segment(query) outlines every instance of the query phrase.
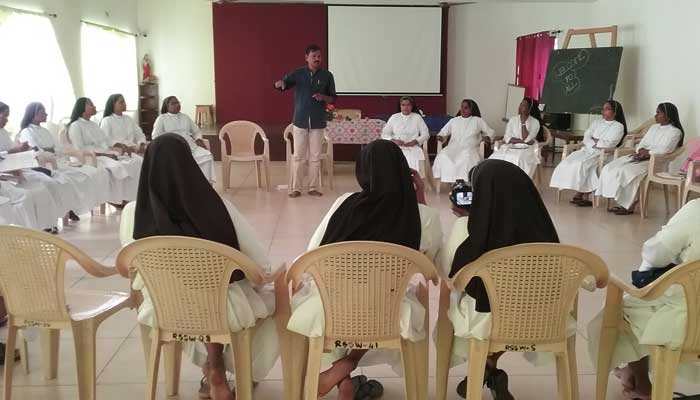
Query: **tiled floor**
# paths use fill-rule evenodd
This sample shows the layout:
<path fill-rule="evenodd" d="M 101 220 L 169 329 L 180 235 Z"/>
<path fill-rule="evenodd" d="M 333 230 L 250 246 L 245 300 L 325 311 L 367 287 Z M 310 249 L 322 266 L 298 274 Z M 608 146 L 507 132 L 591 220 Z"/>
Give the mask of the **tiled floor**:
<path fill-rule="evenodd" d="M 353 164 L 339 164 L 336 170 L 336 187 L 334 193 L 326 186 L 323 198 L 302 197 L 290 200 L 283 189 L 269 193 L 255 188 L 255 174 L 252 166 L 235 166 L 232 179 L 233 187 L 224 194 L 243 212 L 256 229 L 260 240 L 267 246 L 273 265 L 291 261 L 304 251 L 311 234 L 338 194 L 357 190 Z M 613 273 L 626 278 L 639 263 L 641 244 L 656 232 L 666 219 L 660 193 L 655 193 L 649 219 L 642 221 L 638 215 L 624 217 L 614 216 L 601 209 L 582 209 L 569 205 L 568 198 L 558 204 L 554 190 L 544 188 L 543 196 L 558 229 L 562 242 L 581 246 L 596 252 L 607 262 Z M 107 320 L 100 328 L 97 341 L 98 399 L 114 399 L 141 398 L 144 394 L 145 367 L 134 311 L 125 310 Z M 40 366 L 40 353 L 37 339 L 30 343 L 30 373 L 26 376 L 19 368 L 15 369 L 13 394 L 15 399 L 77 399 L 74 352 L 70 333 L 62 334 L 58 379 L 45 381 Z M 107 265 L 113 264 L 120 247 L 117 236 L 119 213 L 112 212 L 105 216 L 86 217 L 79 224 L 65 228 L 60 236 L 75 244 L 97 260 Z M 510 374 L 511 390 L 518 399 L 556 399 L 556 378 L 553 367 L 533 368 L 517 355 L 506 355 L 501 365 Z M 603 292 L 591 293 L 583 292 L 580 303 L 579 333 L 577 346 L 580 399 L 594 399 L 595 371 L 587 355 L 586 324 L 602 306 Z M 66 274 L 66 287 L 127 291 L 128 282 L 120 277 L 99 279 L 89 277 L 75 265 Z M 384 383 L 386 399 L 403 399 L 403 380 L 395 375 L 387 365 L 363 369 L 364 373 Z M 278 364 L 255 391 L 255 399 L 279 399 L 282 392 L 281 369 Z M 195 399 L 201 374 L 196 367 L 183 364 L 180 399 Z M 449 209 L 449 201 L 444 193 L 440 196 L 428 193 L 428 204 L 440 209 L 444 232 L 448 232 L 454 219 Z M 449 397 L 457 400 L 454 388 L 466 371 L 465 366 L 451 370 Z M 272 179 L 274 184 L 287 183 L 284 163 L 273 163 Z M 611 378 L 608 399 L 621 399 L 620 388 L 615 378 Z M 700 386 L 679 383 L 676 390 L 687 393 L 700 393 Z M 434 386 L 434 350 L 431 345 L 431 394 Z M 436 304 L 432 304 L 431 317 L 435 318 Z M 552 169 L 545 169 L 547 182 Z M 165 397 L 161 384 L 159 398 Z M 491 395 L 484 391 L 484 399 Z M 336 398 L 333 392 L 327 398 Z"/>

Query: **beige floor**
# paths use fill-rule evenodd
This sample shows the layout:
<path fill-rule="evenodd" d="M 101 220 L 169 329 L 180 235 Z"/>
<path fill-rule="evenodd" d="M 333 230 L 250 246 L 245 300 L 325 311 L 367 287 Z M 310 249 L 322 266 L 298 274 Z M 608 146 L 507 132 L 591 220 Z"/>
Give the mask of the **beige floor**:
<path fill-rule="evenodd" d="M 357 190 L 352 164 L 338 165 L 335 193 L 326 187 L 323 198 L 304 197 L 289 200 L 285 191 L 266 192 L 255 188 L 255 173 L 251 166 L 235 166 L 232 179 L 233 188 L 225 193 L 256 228 L 259 238 L 268 248 L 273 265 L 283 262 L 289 263 L 304 250 L 311 234 L 338 194 Z M 666 219 L 661 193 L 655 193 L 649 219 L 642 221 L 638 215 L 622 217 L 609 214 L 602 209 L 582 209 L 568 205 L 568 199 L 557 204 L 555 192 L 545 187 L 544 198 L 558 229 L 562 242 L 581 246 L 601 254 L 614 273 L 626 278 L 639 263 L 641 244 L 656 232 Z M 104 323 L 97 334 L 98 398 L 105 400 L 143 398 L 145 370 L 134 311 L 122 311 Z M 30 375 L 15 368 L 13 395 L 15 399 L 77 399 L 74 352 L 70 334 L 64 334 L 61 339 L 61 349 L 58 380 L 44 381 L 40 366 L 38 340 L 30 343 Z M 120 247 L 117 236 L 119 213 L 112 212 L 105 216 L 87 217 L 77 225 L 66 227 L 60 236 L 75 244 L 96 259 L 108 265 L 112 264 Z M 511 390 L 518 399 L 556 399 L 556 379 L 553 368 L 533 368 L 517 355 L 506 355 L 501 366 L 509 372 Z M 586 350 L 585 324 L 601 309 L 603 292 L 593 294 L 586 292 L 581 295 L 578 341 L 577 345 L 579 380 L 582 399 L 593 399 L 595 375 Z M 66 287 L 118 290 L 127 290 L 128 283 L 120 277 L 95 279 L 73 266 L 67 275 Z M 403 381 L 394 374 L 388 366 L 364 368 L 363 373 L 383 381 L 386 399 L 403 399 Z M 255 399 L 278 399 L 282 391 L 281 370 L 278 364 L 255 392 Z M 200 375 L 196 368 L 188 365 L 183 368 L 180 399 L 195 399 Z M 440 209 L 444 232 L 448 232 L 453 221 L 447 196 L 428 193 L 428 204 Z M 284 163 L 273 163 L 273 181 L 274 185 L 287 183 Z M 449 391 L 451 398 L 457 399 L 454 388 L 466 371 L 465 367 L 452 369 Z M 619 384 L 611 377 L 608 399 L 621 399 Z M 700 393 L 700 385 L 677 384 L 677 390 L 686 393 Z M 434 352 L 431 348 L 431 377 L 434 373 Z M 436 303 L 432 303 L 431 318 L 435 318 Z M 159 398 L 165 398 L 161 387 Z M 547 177 L 552 169 L 545 169 Z M 484 398 L 492 398 L 485 391 Z M 336 398 L 332 392 L 327 398 Z M 431 378 L 431 389 L 435 381 Z"/>

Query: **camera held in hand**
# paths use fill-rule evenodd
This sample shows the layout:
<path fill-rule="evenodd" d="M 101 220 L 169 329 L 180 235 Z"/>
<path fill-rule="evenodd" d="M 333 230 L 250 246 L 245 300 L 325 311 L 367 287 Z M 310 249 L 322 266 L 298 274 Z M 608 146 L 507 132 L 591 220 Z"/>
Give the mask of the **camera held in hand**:
<path fill-rule="evenodd" d="M 472 187 L 468 185 L 465 181 L 461 179 L 457 179 L 450 193 L 449 198 L 453 205 L 459 208 L 468 210 L 471 206 L 473 197 Z"/>

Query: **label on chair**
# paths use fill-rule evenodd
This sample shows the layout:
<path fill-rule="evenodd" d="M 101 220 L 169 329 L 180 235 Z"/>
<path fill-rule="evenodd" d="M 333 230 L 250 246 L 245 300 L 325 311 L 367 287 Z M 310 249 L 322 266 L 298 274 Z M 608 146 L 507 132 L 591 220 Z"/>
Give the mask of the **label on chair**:
<path fill-rule="evenodd" d="M 172 333 L 172 339 L 179 341 L 190 342 L 197 342 L 210 343 L 211 341 L 211 336 L 209 335 L 201 335 L 195 336 L 177 333 Z"/>
<path fill-rule="evenodd" d="M 335 348 L 354 349 L 375 349 L 379 348 L 378 342 L 348 342 L 336 340 L 334 344 Z"/>
<path fill-rule="evenodd" d="M 50 328 L 52 324 L 43 321 L 27 320 L 25 319 L 22 324 L 23 325 L 27 327 L 29 327 Z"/>
<path fill-rule="evenodd" d="M 514 352 L 533 352 L 537 351 L 536 349 L 536 345 L 534 344 L 528 345 L 524 345 L 520 344 L 514 345 L 507 344 L 503 347 L 505 351 Z"/>

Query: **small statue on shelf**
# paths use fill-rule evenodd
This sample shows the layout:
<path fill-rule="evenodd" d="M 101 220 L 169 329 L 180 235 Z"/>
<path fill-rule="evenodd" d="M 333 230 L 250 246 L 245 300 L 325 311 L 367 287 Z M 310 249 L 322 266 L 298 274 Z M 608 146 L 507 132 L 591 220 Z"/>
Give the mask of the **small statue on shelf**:
<path fill-rule="evenodd" d="M 157 83 L 157 79 L 158 80 L 156 76 L 152 74 L 151 70 L 150 59 L 148 54 L 145 54 L 142 61 L 142 66 L 143 72 L 142 83 Z"/>

